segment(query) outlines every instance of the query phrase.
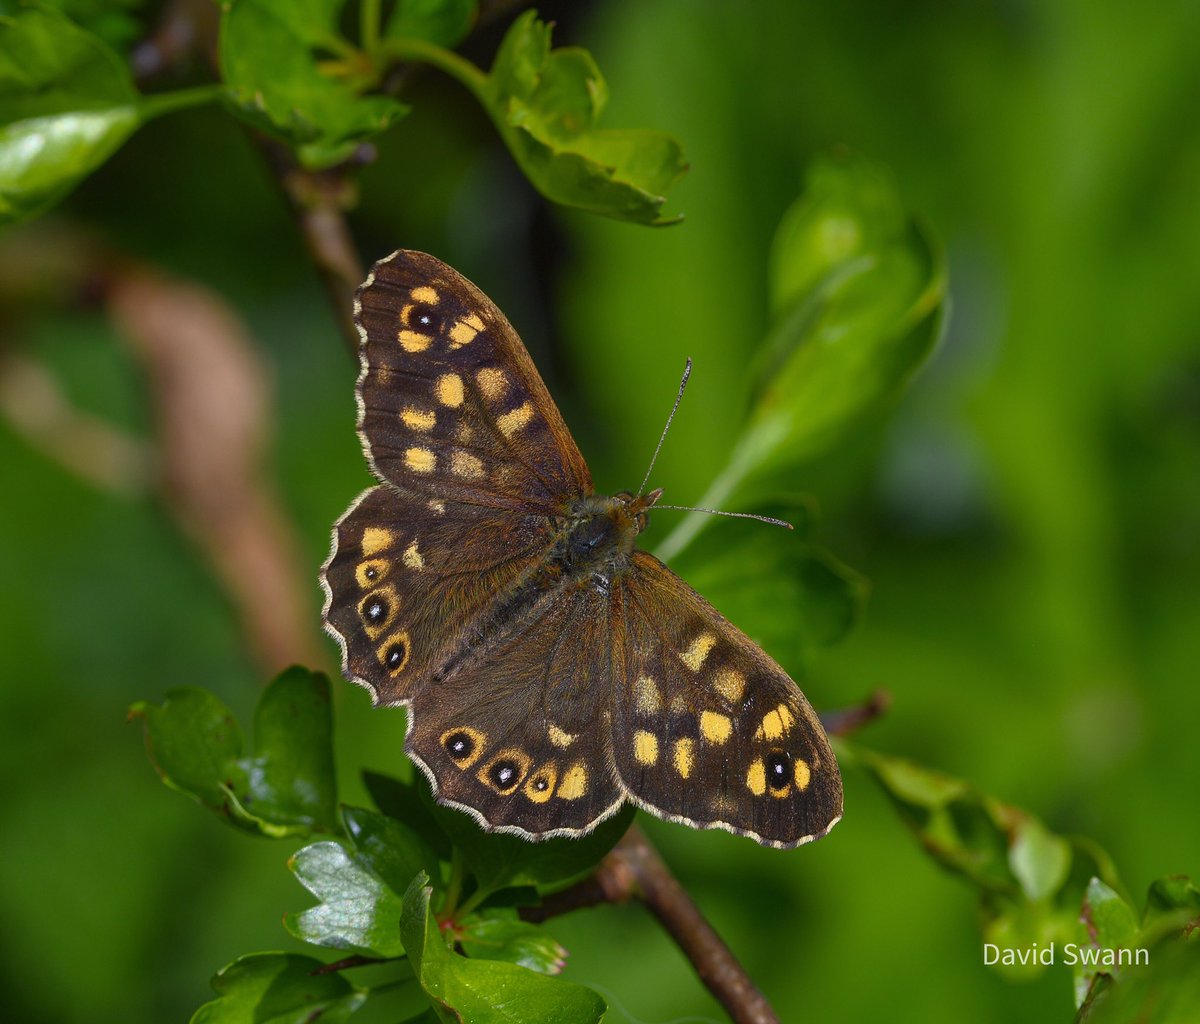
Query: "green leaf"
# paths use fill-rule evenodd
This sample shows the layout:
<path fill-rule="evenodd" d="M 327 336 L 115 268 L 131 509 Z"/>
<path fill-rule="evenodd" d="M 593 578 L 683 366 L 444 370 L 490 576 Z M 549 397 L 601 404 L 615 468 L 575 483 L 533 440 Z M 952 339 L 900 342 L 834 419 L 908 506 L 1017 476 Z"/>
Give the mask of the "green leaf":
<path fill-rule="evenodd" d="M 39 4 L 5 2 L 0 11 L 0 225 L 31 217 L 53 205 L 93 170 L 102 164 L 142 122 L 139 99 L 125 64 L 108 45 L 55 10 Z"/>
<path fill-rule="evenodd" d="M 332 948 L 362 950 L 384 957 L 396 957 L 404 953 L 399 926 L 402 908 L 402 897 L 359 857 L 352 855 L 337 841 L 324 841 L 304 847 L 290 859 L 289 866 L 303 886 L 322 902 L 302 912 L 285 914 L 284 925 L 293 935 L 307 942 Z"/>
<path fill-rule="evenodd" d="M 478 6 L 475 0 L 398 0 L 387 21 L 384 31 L 385 36 L 422 39 L 442 47 L 453 47 L 464 38 L 475 20 Z"/>
<path fill-rule="evenodd" d="M 441 859 L 449 860 L 452 854 L 450 839 L 435 817 L 427 798 L 420 789 L 428 790 L 428 784 L 422 775 L 420 782 L 401 780 L 365 769 L 362 774 L 364 785 L 379 810 L 390 817 L 402 822 L 417 832 Z"/>
<path fill-rule="evenodd" d="M 1077 1024 L 1131 1024 L 1194 1024 L 1200 1000 L 1200 942 L 1171 941 L 1159 944 L 1153 949 L 1149 965 L 1138 965 L 1124 969 L 1115 983 L 1109 975 L 1098 975 L 1096 987 L 1076 1019 Z"/>
<path fill-rule="evenodd" d="M 220 68 L 230 98 L 242 115 L 259 127 L 296 145 L 301 159 L 309 167 L 325 167 L 350 157 L 360 141 L 381 131 L 409 109 L 390 97 L 365 94 L 375 87 L 378 73 L 369 58 L 339 36 L 336 26 L 343 0 L 308 0 L 283 4 L 267 0 L 227 0 L 222 14 L 220 34 Z"/>
<path fill-rule="evenodd" d="M 462 812 L 436 804 L 427 787 L 423 791 L 436 820 L 462 855 L 467 868 L 476 881 L 477 891 L 473 898 L 478 903 L 486 896 L 505 887 L 527 885 L 549 886 L 562 883 L 586 873 L 614 846 L 628 828 L 635 810 L 628 805 L 583 838 L 555 838 L 533 842 L 509 834 L 485 832 L 474 819 Z"/>
<path fill-rule="evenodd" d="M 405 949 L 421 986 L 441 1009 L 443 1020 L 512 1024 L 540 1024 L 549 1020 L 565 1024 L 588 1024 L 601 1020 L 607 1008 L 601 996 L 582 986 L 535 972 L 515 964 L 494 960 L 468 959 L 451 950 L 430 911 L 431 892 L 423 878 L 417 878 L 405 895 L 402 931 Z"/>
<path fill-rule="evenodd" d="M 200 1007 L 191 1019 L 191 1024 L 306 1024 L 319 1018 L 322 1024 L 341 1024 L 366 1000 L 366 993 L 356 989 L 339 973 L 313 975 L 313 971 L 323 966 L 321 961 L 300 955 L 272 952 L 244 955 L 221 970 L 211 981 L 219 998 Z"/>
<path fill-rule="evenodd" d="M 681 218 L 662 215 L 667 191 L 687 169 L 680 145 L 668 135 L 651 131 L 602 131 L 594 127 L 607 101 L 607 86 L 589 52 L 578 48 L 550 49 L 551 28 L 530 11 L 520 16 L 506 33 L 486 82 L 475 89 L 523 172 L 542 194 L 556 203 L 643 224 L 672 224 Z"/>
<path fill-rule="evenodd" d="M 565 965 L 567 951 L 543 928 L 519 919 L 515 911 L 503 909 L 492 909 L 471 917 L 456 931 L 456 937 L 464 952 L 471 958 L 506 961 L 545 974 L 559 974 Z"/>
<path fill-rule="evenodd" d="M 792 469 L 825 454 L 889 406 L 934 349 L 944 317 L 946 297 L 944 258 L 937 240 L 908 213 L 893 182 L 883 169 L 861 158 L 843 155 L 820 159 L 811 167 L 805 191 L 782 219 L 774 241 L 770 272 L 773 327 L 761 347 L 752 407 L 727 463 L 697 505 L 709 508 L 730 508 L 735 495 L 762 474 Z M 713 519 L 693 512 L 660 544 L 659 557 L 672 561 Z"/>
<path fill-rule="evenodd" d="M 1143 924 L 1144 930 L 1155 931 L 1164 926 L 1167 930 L 1191 925 L 1190 931 L 1200 933 L 1200 890 L 1187 875 L 1174 875 L 1155 880 L 1149 888 Z"/>
<path fill-rule="evenodd" d="M 895 184 L 884 169 L 859 157 L 839 156 L 817 161 L 810 171 L 805 192 L 781 220 L 774 243 L 770 270 L 772 309 L 777 322 L 764 353 L 748 443 L 767 447 L 754 453 L 762 461 L 804 462 L 832 448 L 865 419 L 885 406 L 927 358 L 939 337 L 946 292 L 945 261 L 934 239 L 907 213 Z"/>
<path fill-rule="evenodd" d="M 173 688 L 161 706 L 143 701 L 133 705 L 130 714 L 143 720 L 148 756 L 167 785 L 192 795 L 241 829 L 272 837 L 305 836 L 314 831 L 338 831 L 332 744 L 332 721 L 328 680 L 324 675 L 293 666 L 271 682 L 262 695 L 255 716 L 255 755 L 244 758 L 242 733 L 228 708 L 212 694 L 200 688 Z"/>
<path fill-rule="evenodd" d="M 1114 969 L 1096 965 L 1103 963 L 1096 957 L 1108 951 L 1131 948 L 1137 941 L 1139 929 L 1136 915 L 1133 909 L 1118 893 L 1095 877 L 1089 884 L 1082 904 L 1075 941 L 1082 954 L 1073 967 L 1076 1006 L 1082 1006 L 1087 998 L 1096 976 L 1100 974 L 1115 974 Z M 1084 956 L 1090 950 L 1092 957 Z"/>
<path fill-rule="evenodd" d="M 946 869 L 960 875 L 977 889 L 982 910 L 984 939 L 1003 948 L 1029 949 L 1035 942 L 1043 949 L 1051 942 L 1064 943 L 1075 938 L 1081 900 L 1099 876 L 1111 891 L 1120 885 L 1110 859 L 1089 840 L 1057 836 L 1032 814 L 990 797 L 960 779 L 838 740 L 834 743 L 844 763 L 857 762 L 879 784 L 927 853 Z M 1029 977 L 1040 973 L 1045 965 L 1034 963 L 997 966 L 1000 971 L 1015 977 Z"/>
<path fill-rule="evenodd" d="M 357 860 L 397 893 L 403 892 L 418 873 L 424 872 L 428 877 L 437 879 L 439 871 L 438 857 L 417 831 L 405 824 L 392 818 L 363 808 L 345 807 L 342 812 L 347 834 L 355 849 Z"/>
<path fill-rule="evenodd" d="M 811 506 L 796 500 L 754 506 L 753 511 L 790 521 L 797 527 L 792 533 L 726 518 L 714 522 L 672 562 L 672 568 L 709 599 L 731 621 L 753 625 L 752 638 L 795 675 L 801 675 L 816 651 L 839 641 L 859 619 L 869 590 L 867 581 L 812 540 Z"/>

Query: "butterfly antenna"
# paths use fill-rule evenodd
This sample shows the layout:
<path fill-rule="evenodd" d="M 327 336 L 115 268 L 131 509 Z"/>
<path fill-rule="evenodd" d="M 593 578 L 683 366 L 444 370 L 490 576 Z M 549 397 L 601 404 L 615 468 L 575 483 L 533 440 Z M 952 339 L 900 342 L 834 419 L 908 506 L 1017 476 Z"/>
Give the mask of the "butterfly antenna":
<path fill-rule="evenodd" d="M 682 398 L 692 370 L 692 360 L 689 356 L 686 361 L 685 367 L 674 404 L 661 434 L 646 473 L 637 493 L 641 495 L 644 491 L 675 414 Z"/>
<path fill-rule="evenodd" d="M 789 530 L 794 529 L 793 525 L 786 521 L 772 517 L 759 514 L 727 511 L 714 509 L 672 505 L 656 504 L 654 510 L 675 510 L 708 514 L 721 516 L 752 519 L 772 525 L 780 526 Z"/>

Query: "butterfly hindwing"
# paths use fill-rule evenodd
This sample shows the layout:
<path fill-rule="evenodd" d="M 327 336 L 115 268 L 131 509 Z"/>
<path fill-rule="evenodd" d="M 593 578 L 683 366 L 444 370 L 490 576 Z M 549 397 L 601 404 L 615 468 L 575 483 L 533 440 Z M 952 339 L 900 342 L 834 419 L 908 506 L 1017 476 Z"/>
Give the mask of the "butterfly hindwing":
<path fill-rule="evenodd" d="M 841 777 L 821 724 L 805 697 L 779 665 L 652 555 L 635 551 L 630 569 L 619 577 L 623 642 L 617 651 L 611 732 L 615 764 L 632 799 L 655 814 L 699 827 L 721 827 L 775 846 L 793 846 L 823 836 L 842 815 Z"/>
<path fill-rule="evenodd" d="M 467 810 L 489 828 L 517 831 L 536 838 L 584 833 L 616 811 L 625 799 L 615 778 L 605 731 L 598 728 L 612 684 L 608 653 L 612 643 L 608 596 L 593 587 L 579 586 L 566 593 L 542 596 L 510 627 L 500 630 L 450 677 L 414 698 L 406 749 L 430 777 L 438 799 Z"/>
<path fill-rule="evenodd" d="M 560 510 L 564 499 L 592 492 L 587 467 L 525 348 L 506 318 L 480 290 L 444 263 L 426 254 L 402 250 L 377 263 L 356 297 L 355 317 L 363 337 L 359 425 L 367 455 L 377 475 L 405 490 L 429 496 L 518 511 Z"/>
<path fill-rule="evenodd" d="M 321 577 L 327 595 L 325 614 L 327 627 L 343 647 L 344 673 L 369 687 L 378 704 L 402 702 L 428 683 L 431 671 L 442 666 L 459 649 L 495 598 L 543 556 L 551 541 L 549 524 L 544 516 L 498 515 L 495 510 L 401 492 L 385 484 L 366 490 L 335 525 L 332 551 Z"/>

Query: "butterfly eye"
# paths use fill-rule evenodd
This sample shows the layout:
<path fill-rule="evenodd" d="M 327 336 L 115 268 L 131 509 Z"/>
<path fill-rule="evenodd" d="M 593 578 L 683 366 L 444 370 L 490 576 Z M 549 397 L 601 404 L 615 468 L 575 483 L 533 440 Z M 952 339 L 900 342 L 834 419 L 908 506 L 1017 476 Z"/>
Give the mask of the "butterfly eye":
<path fill-rule="evenodd" d="M 766 775 L 768 785 L 775 790 L 782 790 L 790 784 L 791 778 L 791 757 L 785 752 L 771 752 L 765 759 Z"/>

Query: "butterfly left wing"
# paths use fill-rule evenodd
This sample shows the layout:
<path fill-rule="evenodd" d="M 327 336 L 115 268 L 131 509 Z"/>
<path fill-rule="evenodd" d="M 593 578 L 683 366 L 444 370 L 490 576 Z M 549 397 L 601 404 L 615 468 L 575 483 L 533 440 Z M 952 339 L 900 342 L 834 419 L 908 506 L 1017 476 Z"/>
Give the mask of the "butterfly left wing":
<path fill-rule="evenodd" d="M 631 800 L 658 816 L 700 828 L 719 827 L 776 847 L 792 847 L 824 836 L 842 816 L 841 773 L 819 720 L 805 697 L 779 665 L 654 556 L 636 550 L 629 568 L 613 582 L 620 623 L 613 652 L 615 678 L 611 732 L 614 762 Z"/>
<path fill-rule="evenodd" d="M 517 622 L 481 642 L 473 657 L 442 682 L 413 696 L 405 751 L 427 773 L 438 801 L 466 811 L 486 828 L 538 838 L 584 834 L 617 811 L 625 798 L 616 778 L 602 721 L 604 702 L 611 687 L 611 621 L 608 594 L 591 583 L 575 583 L 566 591 L 542 595 Z"/>

